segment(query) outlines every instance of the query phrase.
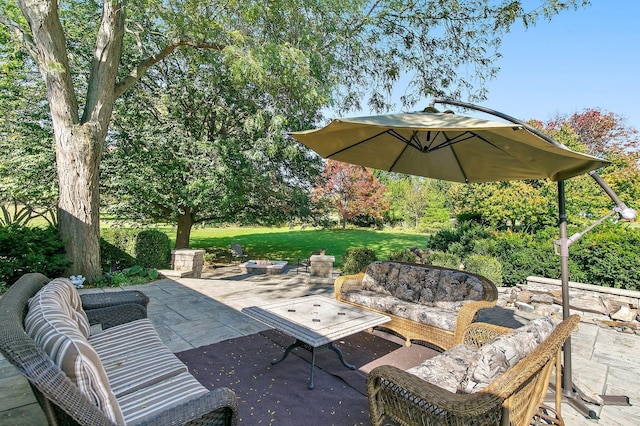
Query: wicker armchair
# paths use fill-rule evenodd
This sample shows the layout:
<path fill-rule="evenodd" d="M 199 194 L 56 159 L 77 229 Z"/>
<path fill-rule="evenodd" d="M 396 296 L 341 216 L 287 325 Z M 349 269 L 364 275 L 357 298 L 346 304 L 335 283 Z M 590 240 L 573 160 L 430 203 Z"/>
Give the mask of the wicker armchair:
<path fill-rule="evenodd" d="M 552 334 L 533 351 L 516 365 L 491 382 L 488 387 L 476 393 L 468 394 L 456 394 L 443 389 L 404 371 L 391 366 L 381 366 L 371 371 L 367 379 L 367 389 L 370 407 L 370 417 L 373 425 L 381 425 L 386 417 L 392 418 L 402 425 L 513 425 L 522 426 L 530 424 L 546 394 L 552 370 L 555 365 L 557 373 L 560 362 L 560 353 L 562 346 L 579 321 L 579 316 L 573 315 L 556 327 Z M 462 343 L 479 346 L 496 336 L 507 332 L 511 329 L 480 323 L 473 323 L 465 332 Z M 560 413 L 560 395 L 556 394 L 556 412 Z M 559 389 L 560 374 L 556 374 L 556 388 Z"/>
<path fill-rule="evenodd" d="M 0 300 L 0 352 L 28 379 L 32 389 L 50 424 L 89 425 L 114 425 L 100 409 L 89 400 L 39 346 L 25 333 L 24 320 L 27 313 L 29 299 L 39 291 L 50 280 L 42 274 L 33 273 L 23 275 L 17 282 L 13 284 Z M 189 424 L 196 425 L 231 425 L 237 423 L 237 403 L 235 394 L 227 388 L 220 388 L 164 412 L 139 424 L 168 425 Z M 105 328 L 122 323 L 146 317 L 146 309 L 137 303 L 87 310 L 87 315 L 91 323 L 101 322 Z"/>

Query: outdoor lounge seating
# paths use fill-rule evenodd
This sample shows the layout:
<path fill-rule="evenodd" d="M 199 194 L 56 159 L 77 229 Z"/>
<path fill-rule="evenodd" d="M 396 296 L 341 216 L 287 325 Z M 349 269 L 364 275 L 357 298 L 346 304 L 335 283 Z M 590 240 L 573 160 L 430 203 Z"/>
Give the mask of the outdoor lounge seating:
<path fill-rule="evenodd" d="M 311 265 L 311 256 L 318 255 L 323 255 L 326 253 L 326 249 L 324 249 L 317 251 L 313 251 L 309 257 L 304 259 L 298 259 L 297 262 L 296 269 L 296 273 L 300 272 L 299 271 L 299 268 L 304 267 L 305 271 L 305 272 L 309 272 L 309 268 Z"/>
<path fill-rule="evenodd" d="M 334 286 L 335 296 L 337 300 L 388 315 L 392 319 L 384 327 L 402 336 L 409 346 L 412 339 L 425 342 L 443 349 L 450 349 L 461 337 L 463 332 L 476 318 L 479 310 L 495 306 L 498 296 L 497 289 L 492 282 L 481 276 L 461 271 L 428 265 L 424 265 L 377 261 L 370 264 L 360 274 L 337 277 Z"/>
<path fill-rule="evenodd" d="M 68 279 L 50 280 L 42 274 L 24 274 L 0 299 L 0 351 L 27 379 L 50 424 L 112 425 L 147 424 L 161 425 L 194 424 L 231 425 L 237 423 L 237 403 L 235 393 L 226 387 L 209 391 L 188 372 L 186 367 L 162 342 L 146 315 L 146 308 L 140 303 L 123 304 L 84 311 L 78 293 Z"/>
<path fill-rule="evenodd" d="M 579 322 L 579 316 L 573 315 L 555 327 L 550 317 L 539 318 L 516 330 L 476 322 L 467 328 L 457 346 L 406 371 L 390 366 L 381 366 L 372 370 L 367 377 L 367 387 L 370 409 L 370 418 L 373 425 L 382 425 L 385 418 L 389 417 L 404 425 L 508 425 L 523 426 L 531 424 L 534 417 L 544 416 L 550 420 L 547 424 L 563 425 L 560 410 L 561 395 L 556 392 L 555 411 L 545 406 L 545 413 L 540 408 L 547 391 L 552 370 L 556 366 L 556 389 L 560 389 L 560 351 L 564 342 Z"/>
<path fill-rule="evenodd" d="M 232 243 L 231 245 L 230 243 L 230 250 L 231 256 L 233 261 L 239 263 L 243 262 L 248 259 L 248 253 L 246 253 L 241 245 L 236 243 Z"/>

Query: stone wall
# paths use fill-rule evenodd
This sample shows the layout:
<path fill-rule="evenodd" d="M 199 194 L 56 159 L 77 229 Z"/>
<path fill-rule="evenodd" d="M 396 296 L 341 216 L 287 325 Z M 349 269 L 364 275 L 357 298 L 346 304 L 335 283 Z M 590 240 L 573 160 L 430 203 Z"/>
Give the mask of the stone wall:
<path fill-rule="evenodd" d="M 583 283 L 569 282 L 569 294 L 570 312 L 581 315 L 582 321 L 594 323 L 602 326 L 611 327 L 622 332 L 640 334 L 640 323 L 638 319 L 640 308 L 640 292 L 628 290 L 603 287 Z M 513 308 L 540 315 L 552 315 L 558 317 L 562 317 L 562 293 L 561 280 L 530 276 L 527 280 L 527 284 L 510 287 L 499 288 L 500 295 L 498 305 Z"/>

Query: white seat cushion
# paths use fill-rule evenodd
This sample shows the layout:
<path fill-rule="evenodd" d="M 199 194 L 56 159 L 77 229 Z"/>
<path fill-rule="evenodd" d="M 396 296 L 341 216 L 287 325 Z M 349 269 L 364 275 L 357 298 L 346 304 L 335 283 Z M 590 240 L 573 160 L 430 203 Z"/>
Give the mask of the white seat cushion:
<path fill-rule="evenodd" d="M 111 328 L 89 338 L 89 342 L 93 345 L 101 359 L 112 389 L 117 398 L 124 396 L 162 381 L 188 371 L 186 366 L 163 344 L 149 319 L 142 319 Z"/>

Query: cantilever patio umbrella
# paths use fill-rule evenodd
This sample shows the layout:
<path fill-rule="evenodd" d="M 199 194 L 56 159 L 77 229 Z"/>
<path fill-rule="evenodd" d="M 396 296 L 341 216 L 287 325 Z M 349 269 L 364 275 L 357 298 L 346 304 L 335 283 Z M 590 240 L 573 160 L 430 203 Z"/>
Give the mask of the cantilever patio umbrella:
<path fill-rule="evenodd" d="M 411 113 L 337 119 L 322 129 L 290 133 L 290 135 L 325 158 L 351 163 L 388 171 L 466 183 L 527 179 L 548 178 L 554 181 L 562 180 L 594 170 L 606 164 L 605 160 L 572 151 L 559 144 L 553 145 L 528 130 L 522 125 L 477 119 L 448 113 L 430 112 Z"/>
<path fill-rule="evenodd" d="M 338 119 L 321 129 L 289 133 L 293 137 L 325 158 L 389 171 L 464 183 L 547 178 L 558 183 L 558 191 L 560 238 L 556 243 L 561 260 L 563 317 L 569 316 L 569 299 L 568 248 L 577 238 L 568 238 L 565 207 L 564 180 L 586 173 L 591 175 L 617 205 L 612 212 L 600 221 L 616 213 L 624 219 L 635 219 L 635 210 L 628 208 L 594 171 L 609 163 L 605 160 L 573 151 L 534 128 L 514 118 L 490 109 L 457 101 L 436 99 L 432 102 L 453 105 L 484 112 L 505 119 L 510 123 L 485 120 L 439 112 L 431 107 L 422 112 Z M 563 393 L 572 405 L 589 417 L 597 418 L 596 413 L 577 401 L 571 375 L 571 343 L 569 337 L 564 347 Z M 608 401 L 613 404 L 628 404 L 628 398 L 610 396 Z"/>

